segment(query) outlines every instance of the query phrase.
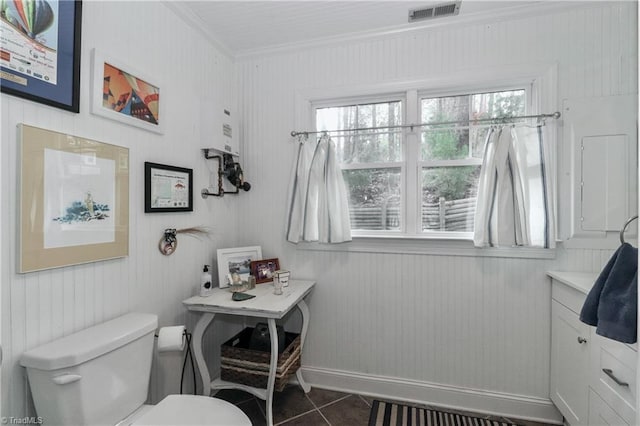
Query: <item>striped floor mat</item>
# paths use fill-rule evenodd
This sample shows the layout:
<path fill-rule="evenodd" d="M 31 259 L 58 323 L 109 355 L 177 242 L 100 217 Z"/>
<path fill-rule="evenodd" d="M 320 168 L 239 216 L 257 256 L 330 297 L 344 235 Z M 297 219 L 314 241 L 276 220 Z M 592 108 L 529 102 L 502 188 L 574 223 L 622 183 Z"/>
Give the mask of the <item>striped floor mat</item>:
<path fill-rule="evenodd" d="M 373 426 L 517 426 L 512 423 L 486 419 L 458 414 L 444 412 L 428 408 L 422 408 L 374 400 L 371 410 L 368 426 Z"/>

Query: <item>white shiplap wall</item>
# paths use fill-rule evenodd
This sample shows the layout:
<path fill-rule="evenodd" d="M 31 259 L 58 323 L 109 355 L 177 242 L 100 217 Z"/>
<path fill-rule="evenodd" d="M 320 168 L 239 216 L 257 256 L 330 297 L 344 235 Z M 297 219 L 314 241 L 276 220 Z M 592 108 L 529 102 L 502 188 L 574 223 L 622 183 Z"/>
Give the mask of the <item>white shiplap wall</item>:
<path fill-rule="evenodd" d="M 1 197 L 2 263 L 2 343 L 4 355 L 2 366 L 2 415 L 20 418 L 26 415 L 34 415 L 23 369 L 18 364 L 20 354 L 27 349 L 130 311 L 158 313 L 161 326 L 186 323 L 192 330 L 195 318 L 182 307 L 181 300 L 196 294 L 203 264 L 212 264 L 216 248 L 233 244 L 235 220 L 233 200 L 201 199 L 198 192 L 209 183 L 209 165 L 202 157 L 198 120 L 200 97 L 209 97 L 234 110 L 236 101 L 232 91 L 232 60 L 216 51 L 209 42 L 160 2 L 84 2 L 82 40 L 81 113 L 75 114 L 5 95 L 1 96 L 2 118 L 1 179 L 4 184 Z M 125 258 L 26 274 L 16 274 L 16 202 L 17 152 L 16 126 L 19 122 L 127 147 L 130 155 L 130 229 L 129 256 Z M 164 105 L 165 135 L 159 135 L 90 114 L 90 52 L 92 47 L 155 78 L 160 86 Z M 194 212 L 177 214 L 144 214 L 144 161 L 194 168 Z M 155 362 L 152 384 L 152 400 L 156 401 L 167 392 L 178 392 L 181 361 L 177 356 L 159 355 Z M 179 237 L 179 248 L 172 256 L 164 257 L 157 251 L 157 242 L 166 227 L 182 228 L 205 224 L 213 229 L 211 240 L 200 240 L 184 236 Z"/>
<path fill-rule="evenodd" d="M 501 404 L 507 401 L 546 405 L 549 410 L 521 412 L 513 415 L 546 416 L 550 420 L 559 420 L 549 404 L 550 287 L 544 271 L 551 269 L 598 271 L 611 254 L 611 250 L 560 250 L 556 260 L 482 258 L 409 254 L 387 254 L 298 250 L 283 240 L 287 188 L 296 148 L 288 133 L 296 127 L 296 97 L 300 92 L 446 77 L 450 74 L 477 69 L 546 64 L 558 69 L 557 99 L 637 94 L 637 6 L 635 2 L 594 4 L 552 14 L 434 29 L 303 49 L 273 52 L 239 58 L 235 68 L 244 142 L 243 163 L 247 179 L 253 183 L 253 190 L 242 197 L 240 211 L 241 243 L 261 243 L 265 256 L 280 257 L 282 266 L 292 270 L 294 277 L 315 278 L 318 282 L 310 303 L 312 319 L 303 363 L 316 383 L 435 402 L 441 394 L 429 392 L 434 387 L 479 397 L 450 399 L 448 404 L 506 413 L 518 406 Z M 495 399 L 481 399 L 490 394 Z"/>

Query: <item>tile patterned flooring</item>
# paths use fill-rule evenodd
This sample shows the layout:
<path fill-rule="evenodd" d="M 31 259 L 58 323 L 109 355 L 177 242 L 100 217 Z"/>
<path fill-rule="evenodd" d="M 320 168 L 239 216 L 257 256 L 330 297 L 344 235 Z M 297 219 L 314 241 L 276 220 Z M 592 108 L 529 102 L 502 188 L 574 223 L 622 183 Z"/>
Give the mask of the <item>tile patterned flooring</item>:
<path fill-rule="evenodd" d="M 275 392 L 273 405 L 274 425 L 298 426 L 367 426 L 373 398 L 361 395 L 344 393 L 325 389 L 313 388 L 306 396 L 299 386 L 289 385 L 281 392 Z M 265 402 L 248 393 L 237 390 L 221 390 L 215 396 L 233 403 L 245 412 L 252 422 L 253 426 L 266 426 L 265 409 Z M 475 413 L 470 413 L 455 411 L 459 413 L 498 420 L 507 421 L 523 426 L 545 426 L 546 424 L 514 419 L 507 419 Z"/>

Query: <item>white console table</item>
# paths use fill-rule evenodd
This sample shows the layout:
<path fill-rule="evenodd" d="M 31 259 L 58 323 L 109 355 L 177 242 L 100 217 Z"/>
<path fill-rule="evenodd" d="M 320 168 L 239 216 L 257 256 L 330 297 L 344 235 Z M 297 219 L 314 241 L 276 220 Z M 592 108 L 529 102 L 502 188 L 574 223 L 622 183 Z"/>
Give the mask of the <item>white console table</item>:
<path fill-rule="evenodd" d="M 187 309 L 201 314 L 193 334 L 194 353 L 203 385 L 203 395 L 209 396 L 213 389 L 235 388 L 246 391 L 266 401 L 266 412 L 267 422 L 269 426 L 273 425 L 273 416 L 272 407 L 278 356 L 278 345 L 277 330 L 275 320 L 281 319 L 292 309 L 297 306 L 302 315 L 301 344 L 301 351 L 304 345 L 309 319 L 309 311 L 304 298 L 312 289 L 316 282 L 310 281 L 290 280 L 289 286 L 283 288 L 283 295 L 273 295 L 274 287 L 270 283 L 258 284 L 255 289 L 249 290 L 246 293 L 257 297 L 243 301 L 233 301 L 231 292 L 226 289 L 215 288 L 210 296 L 206 297 L 195 296 L 183 301 Z M 203 354 L 203 340 L 204 332 L 214 319 L 215 314 L 223 314 L 256 317 L 267 319 L 271 340 L 271 352 L 269 376 L 266 389 L 262 389 L 222 380 L 218 378 L 212 381 Z M 306 394 L 310 391 L 310 386 L 304 381 L 300 368 L 296 373 L 297 380 Z"/>

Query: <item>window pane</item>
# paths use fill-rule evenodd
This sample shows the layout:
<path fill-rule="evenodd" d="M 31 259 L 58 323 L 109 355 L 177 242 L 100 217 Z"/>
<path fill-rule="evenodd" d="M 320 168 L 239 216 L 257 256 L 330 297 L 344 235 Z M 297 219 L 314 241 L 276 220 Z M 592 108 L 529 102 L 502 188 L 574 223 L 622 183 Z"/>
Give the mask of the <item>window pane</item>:
<path fill-rule="evenodd" d="M 338 136 L 331 136 L 336 143 L 338 157 L 338 161 L 345 164 L 387 162 L 401 161 L 401 142 L 402 134 L 398 132 L 390 133 L 375 133 L 359 134 L 354 131 L 352 135 Z"/>
<path fill-rule="evenodd" d="M 477 119 L 525 115 L 525 90 L 515 90 L 513 91 L 495 92 L 489 93 L 475 94 L 470 96 L 471 108 L 471 113 L 470 118 Z"/>
<path fill-rule="evenodd" d="M 343 170 L 344 179 L 350 194 L 350 213 L 352 230 L 397 230 L 401 228 L 400 200 L 401 188 L 401 168 L 395 168 L 373 169 Z"/>
<path fill-rule="evenodd" d="M 483 158 L 484 154 L 484 149 L 488 132 L 490 128 L 489 126 L 480 127 L 482 126 L 473 126 L 469 131 L 469 138 L 470 136 L 469 144 L 471 145 L 472 151 L 471 155 L 475 158 Z"/>
<path fill-rule="evenodd" d="M 338 147 L 338 158 L 341 163 L 349 163 L 393 162 L 402 160 L 402 132 L 398 129 L 389 129 L 385 126 L 402 125 L 401 101 L 388 102 L 325 108 L 316 109 L 316 124 L 317 130 L 342 130 L 359 128 L 386 127 L 384 128 L 349 132 L 331 135 Z"/>
<path fill-rule="evenodd" d="M 421 153 L 422 160 L 437 159 L 449 159 L 482 158 L 487 134 L 490 123 L 480 123 L 466 122 L 470 120 L 525 115 L 525 90 L 512 90 L 511 91 L 495 92 L 446 97 L 421 99 L 421 118 L 423 123 L 432 123 L 461 121 L 461 123 L 423 127 Z"/>
<path fill-rule="evenodd" d="M 481 166 L 456 166 L 448 167 L 422 168 L 422 231 L 446 231 L 473 232 L 473 223 L 476 204 L 478 179 Z"/>
<path fill-rule="evenodd" d="M 469 118 L 469 95 L 464 95 L 462 96 L 446 97 L 423 99 L 421 108 L 422 112 L 422 123 L 449 121 L 465 120 Z"/>
<path fill-rule="evenodd" d="M 422 133 L 422 159 L 443 159 L 441 160 L 468 158 L 470 154 L 469 151 L 469 129 L 451 129 L 436 129 L 427 131 Z"/>

